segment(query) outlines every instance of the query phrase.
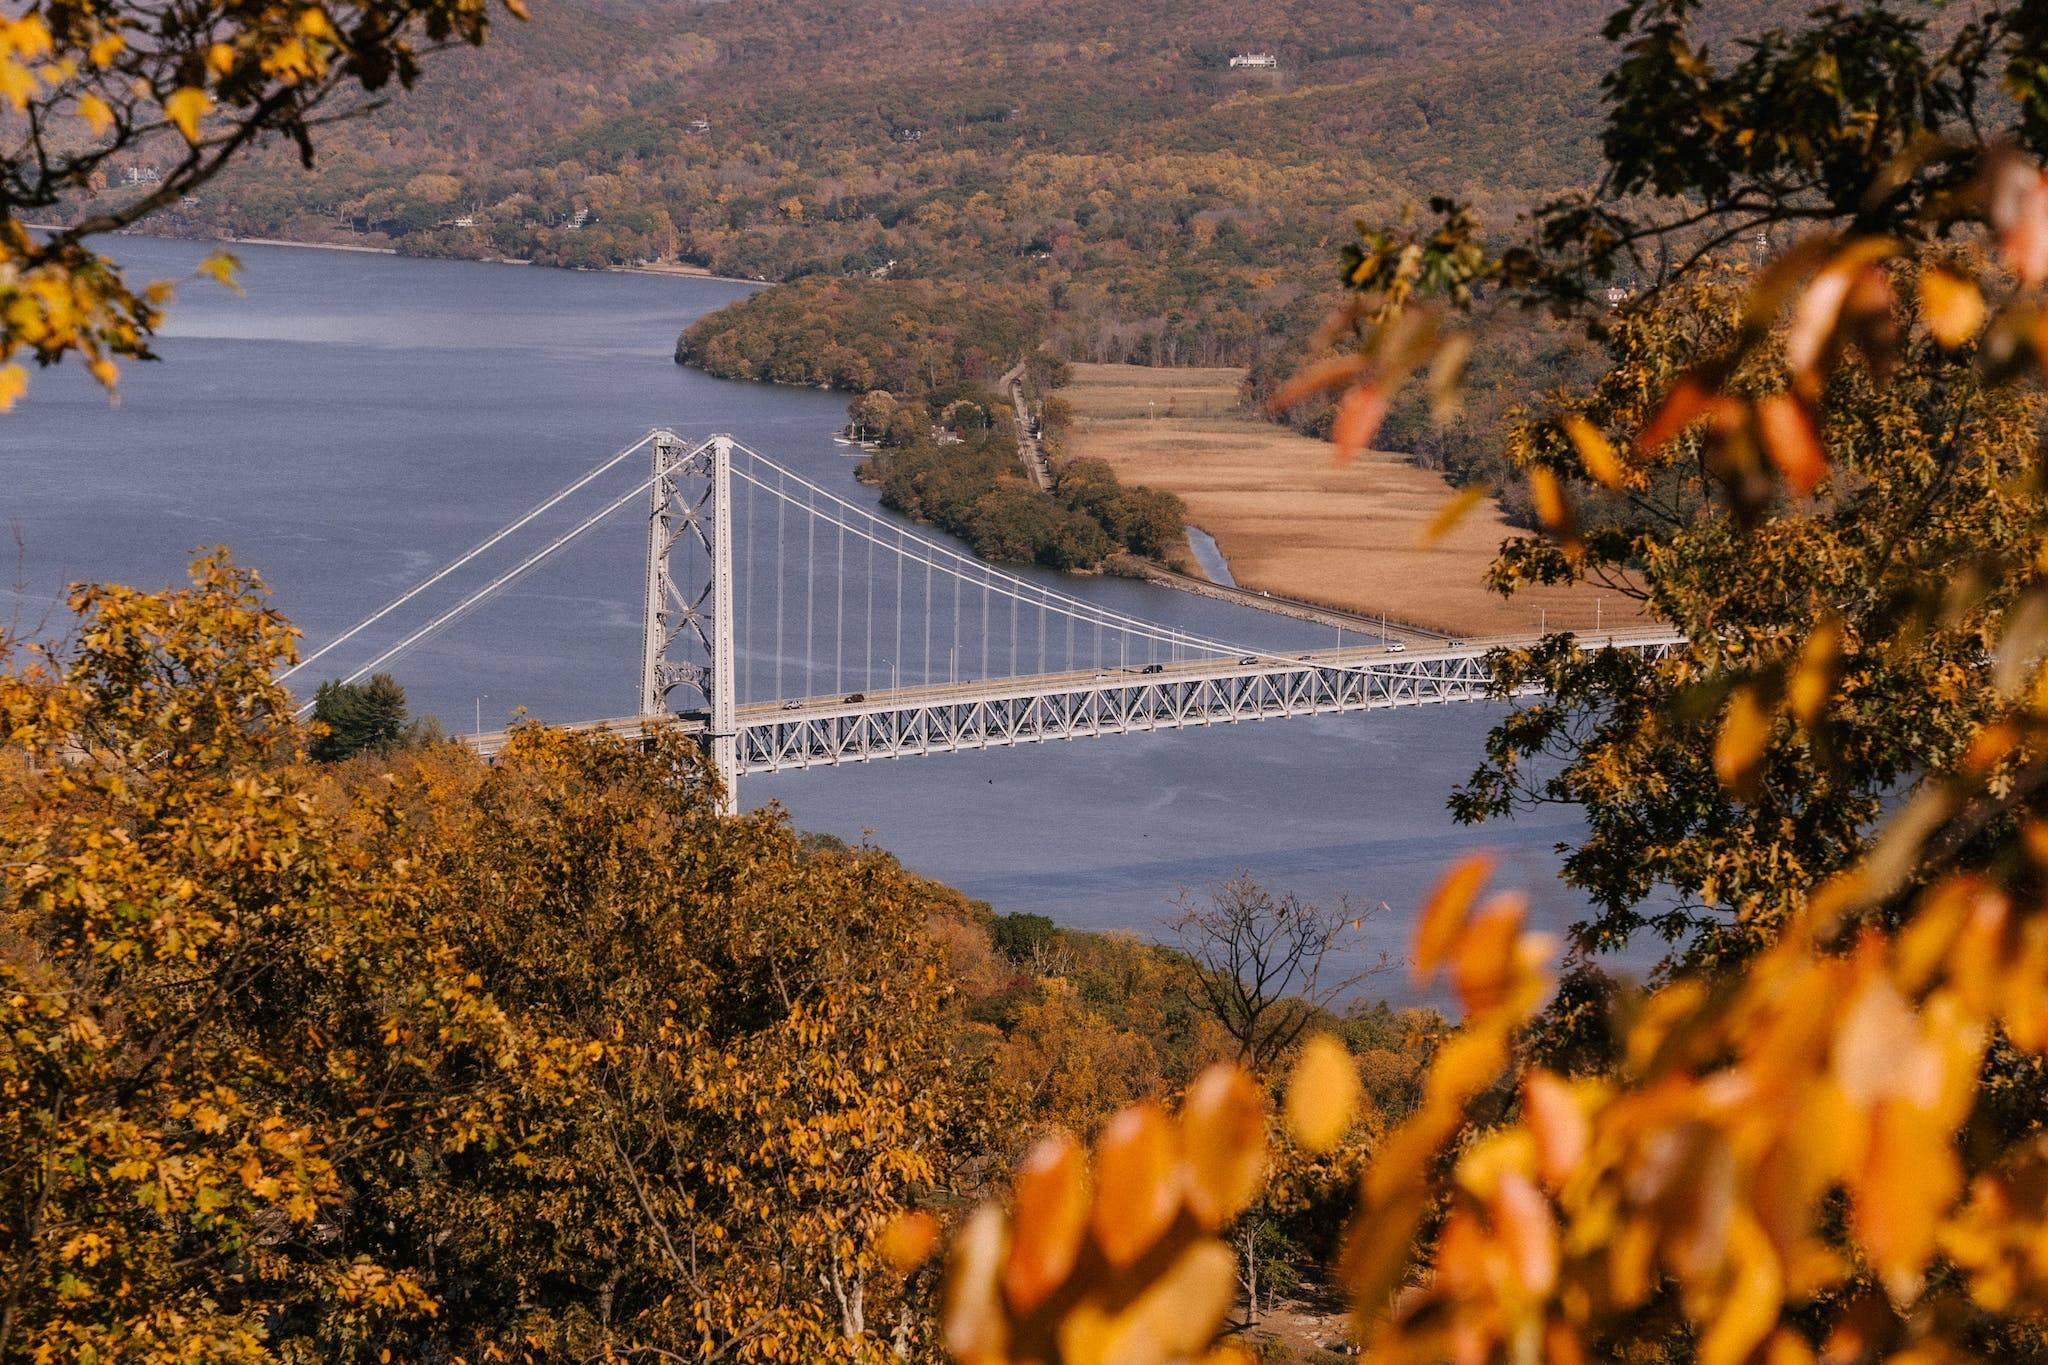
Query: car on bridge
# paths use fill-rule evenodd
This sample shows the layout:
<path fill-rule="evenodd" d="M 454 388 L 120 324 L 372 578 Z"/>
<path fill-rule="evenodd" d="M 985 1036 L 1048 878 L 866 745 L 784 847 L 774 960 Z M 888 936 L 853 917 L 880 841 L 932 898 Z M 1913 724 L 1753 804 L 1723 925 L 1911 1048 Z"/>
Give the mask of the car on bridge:
<path fill-rule="evenodd" d="M 843 700 L 845 704 L 852 704 L 861 703 L 866 701 L 866 697 L 864 692 L 855 692 L 848 694 Z"/>
<path fill-rule="evenodd" d="M 1155 674 L 1159 674 L 1165 672 L 1165 665 L 1158 663 L 1151 663 L 1144 666 L 1141 672 L 1148 675 Z"/>

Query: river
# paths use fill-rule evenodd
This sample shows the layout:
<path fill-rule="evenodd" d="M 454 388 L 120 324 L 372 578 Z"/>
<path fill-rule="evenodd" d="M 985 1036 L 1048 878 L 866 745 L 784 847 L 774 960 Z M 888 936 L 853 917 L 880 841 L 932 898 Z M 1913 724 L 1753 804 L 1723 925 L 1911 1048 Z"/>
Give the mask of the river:
<path fill-rule="evenodd" d="M 261 574 L 310 642 L 322 642 L 655 424 L 699 435 L 721 430 L 852 499 L 875 504 L 832 434 L 843 418 L 843 396 L 716 380 L 671 362 L 678 328 L 747 292 L 734 283 L 244 246 L 241 296 L 204 281 L 181 284 L 153 364 L 125 365 L 116 407 L 72 365 L 33 375 L 29 397 L 0 421 L 0 521 L 20 542 L 12 619 L 61 630 L 63 584 L 83 578 L 157 585 L 176 580 L 193 548 L 223 542 Z M 1494 708 L 1461 706 L 1238 726 L 851 766 L 746 780 L 744 804 L 781 803 L 798 826 L 886 847 L 911 867 L 1010 911 L 1037 911 L 1069 925 L 1156 935 L 1176 896 L 1244 870 L 1274 888 L 1388 908 L 1369 924 L 1369 953 L 1403 951 L 1410 909 L 1448 859 L 1480 845 L 1500 853 L 1504 879 L 1529 891 L 1537 920 L 1559 927 L 1575 916 L 1575 899 L 1555 881 L 1555 844 L 1580 828 L 1568 811 L 1472 831 L 1451 822 L 1444 801 L 1475 763 Z M 517 706 L 550 721 L 623 714 L 635 709 L 643 526 L 627 511 L 391 667 L 415 704 L 454 730 L 499 726 Z M 1133 581 L 1064 579 L 1062 588 L 1191 632 L 1273 648 L 1330 644 L 1316 628 Z M 206 247 L 130 237 L 112 251 L 139 278 L 188 278 Z M 641 477 L 638 463 L 540 527 L 560 531 Z M 370 651 L 426 617 L 402 614 L 358 642 Z M 1367 984 L 1367 995 L 1408 996 L 1392 972 Z M 475 576 L 422 599 L 421 607 L 449 606 Z M 753 694 L 765 695 L 768 664 L 755 645 Z M 352 647 L 331 660 L 352 667 L 370 656 Z"/>

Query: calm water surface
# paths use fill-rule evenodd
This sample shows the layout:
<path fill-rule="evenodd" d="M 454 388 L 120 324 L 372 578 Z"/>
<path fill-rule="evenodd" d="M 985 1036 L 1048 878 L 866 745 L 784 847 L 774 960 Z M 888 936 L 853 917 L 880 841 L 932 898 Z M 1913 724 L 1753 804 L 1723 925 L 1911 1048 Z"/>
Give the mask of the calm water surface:
<path fill-rule="evenodd" d="M 722 282 L 243 247 L 245 296 L 203 282 L 182 286 L 154 365 L 126 366 L 118 408 L 71 367 L 35 375 L 28 400 L 0 422 L 0 520 L 21 542 L 14 611 L 60 627 L 63 584 L 78 579 L 170 583 L 193 549 L 222 542 L 261 573 L 314 645 L 333 635 L 655 424 L 699 435 L 721 430 L 852 499 L 874 505 L 832 433 L 844 415 L 841 395 L 718 381 L 672 364 L 673 338 L 686 322 L 747 292 Z M 1005 909 L 1042 912 L 1071 925 L 1155 933 L 1175 894 L 1246 870 L 1274 887 L 1392 907 L 1374 926 L 1378 947 L 1402 949 L 1408 910 L 1448 858 L 1477 845 L 1493 847 L 1549 923 L 1569 922 L 1575 902 L 1555 881 L 1553 845 L 1577 832 L 1577 820 L 1557 813 L 1473 832 L 1450 823 L 1444 799 L 1474 764 L 1493 711 L 1472 705 L 1209 729 L 748 778 L 745 804 L 782 803 L 801 827 L 877 842 L 913 867 Z M 393 666 L 416 706 L 456 730 L 499 725 L 516 706 L 553 721 L 623 714 L 635 709 L 642 526 L 629 510 Z M 1330 643 L 1311 627 L 1133 582 L 1076 578 L 1061 587 L 1160 622 L 1257 647 L 1306 648 Z M 503 550 L 323 663 L 354 666 L 628 488 L 641 476 L 638 459 Z M 793 624 L 783 643 L 783 692 L 860 686 L 892 661 L 872 644 L 828 662 L 829 634 L 816 634 L 806 677 Z M 140 278 L 189 276 L 205 247 L 129 238 L 115 252 Z M 775 660 L 767 603 L 757 597 L 743 638 L 750 695 L 773 695 Z M 744 572 L 765 583 L 775 562 L 772 510 L 751 508 Z M 885 568 L 876 570 L 881 602 L 866 640 L 897 640 Z M 848 593 L 866 611 L 866 564 L 851 555 Z M 891 643 L 900 673 L 915 674 L 922 660 Z M 1367 989 L 1400 997 L 1392 977 Z"/>

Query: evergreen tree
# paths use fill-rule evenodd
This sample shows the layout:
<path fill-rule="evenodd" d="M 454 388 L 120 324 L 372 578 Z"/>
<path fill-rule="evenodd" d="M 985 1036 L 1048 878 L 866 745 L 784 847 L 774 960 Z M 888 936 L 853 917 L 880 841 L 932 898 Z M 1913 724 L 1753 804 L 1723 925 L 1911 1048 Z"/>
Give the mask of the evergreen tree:
<path fill-rule="evenodd" d="M 327 729 L 309 747 L 310 755 L 321 762 L 335 762 L 364 752 L 387 753 L 405 744 L 413 735 L 404 689 L 390 675 L 379 672 L 360 684 L 332 680 L 321 685 L 317 693 L 312 718 Z"/>

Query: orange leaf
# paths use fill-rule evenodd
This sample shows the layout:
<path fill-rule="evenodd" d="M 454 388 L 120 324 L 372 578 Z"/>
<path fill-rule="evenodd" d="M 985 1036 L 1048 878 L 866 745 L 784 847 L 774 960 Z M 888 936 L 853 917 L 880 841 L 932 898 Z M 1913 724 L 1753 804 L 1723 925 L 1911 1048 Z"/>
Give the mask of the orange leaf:
<path fill-rule="evenodd" d="M 1468 921 L 1451 963 L 1452 984 L 1467 1015 L 1487 1013 L 1510 1001 L 1521 960 L 1519 949 L 1525 906 L 1519 895 L 1503 894 L 1489 901 Z"/>
<path fill-rule="evenodd" d="M 1457 526 L 1491 491 L 1483 484 L 1472 484 L 1462 489 L 1447 500 L 1432 517 L 1418 537 L 1417 548 L 1428 548 Z"/>
<path fill-rule="evenodd" d="M 1473 901 L 1491 874 L 1494 859 L 1484 853 L 1469 855 L 1452 866 L 1440 879 L 1417 913 L 1412 969 L 1417 985 L 1427 984 L 1463 929 L 1467 913 Z"/>
<path fill-rule="evenodd" d="M 1820 716 L 1832 694 L 1841 651 L 1842 633 L 1838 624 L 1828 619 L 1815 627 L 1802 650 L 1801 657 L 1787 684 L 1788 707 L 1801 726 L 1811 726 Z"/>
<path fill-rule="evenodd" d="M 1555 473 L 1546 467 L 1536 466 L 1529 470 L 1528 478 L 1532 500 L 1539 524 L 1556 539 L 1569 543 L 1576 540 L 1577 532 L 1576 519 L 1572 505 Z"/>
<path fill-rule="evenodd" d="M 1618 489 L 1624 485 L 1627 476 L 1612 444 L 1603 433 L 1582 415 L 1570 414 L 1564 420 L 1565 431 L 1575 447 L 1588 474 L 1604 486 Z"/>
<path fill-rule="evenodd" d="M 1797 377 L 1815 374 L 1832 351 L 1845 310 L 1856 288 L 1875 265 L 1893 254 L 1896 246 L 1886 238 L 1863 238 L 1850 242 L 1816 273 L 1795 302 L 1785 338 L 1786 363 Z"/>
<path fill-rule="evenodd" d="M 2030 288 L 2048 278 L 2048 174 L 2015 151 L 2007 150 L 1995 155 L 1987 175 L 1989 186 L 1988 216 L 1999 234 L 2000 251 L 2005 263 Z"/>
<path fill-rule="evenodd" d="M 1319 1033 L 1309 1037 L 1292 1069 L 1285 1098 L 1285 1118 L 1289 1132 L 1299 1146 L 1316 1155 L 1334 1149 L 1350 1126 L 1356 1113 L 1361 1088 L 1354 1061 L 1346 1047 L 1327 1034 Z"/>
<path fill-rule="evenodd" d="M 1002 1272 L 1002 1287 L 1012 1310 L 1021 1316 L 1036 1307 L 1068 1277 L 1078 1256 L 1088 1212 L 1088 1204 L 1083 1152 L 1071 1137 L 1063 1133 L 1043 1139 L 1029 1153 L 1015 1177 L 1015 1204 L 1009 1253 Z"/>
<path fill-rule="evenodd" d="M 1559 1188 L 1584 1158 L 1590 1142 L 1590 1124 L 1570 1086 L 1552 1073 L 1539 1069 L 1530 1071 L 1523 1085 L 1523 1122 L 1536 1140 L 1538 1163 L 1543 1180 L 1553 1189 Z"/>
<path fill-rule="evenodd" d="M 998 1296 L 997 1279 L 1004 1252 L 1005 1222 L 1001 1210 L 991 1203 L 978 1207 L 957 1234 L 949 1254 L 941 1321 L 942 1341 L 948 1353 L 963 1365 L 996 1365 L 1007 1358 L 1008 1327 Z"/>
<path fill-rule="evenodd" d="M 1745 788 L 1763 754 L 1769 731 L 1769 719 L 1754 689 L 1746 686 L 1736 689 L 1731 696 L 1713 751 L 1713 765 L 1718 779 L 1729 789 L 1739 791 Z"/>
<path fill-rule="evenodd" d="M 1329 358 L 1313 363 L 1283 384 L 1267 401 L 1267 411 L 1274 413 L 1281 412 L 1313 396 L 1348 384 L 1364 371 L 1367 361 L 1364 356 L 1354 354 Z"/>
<path fill-rule="evenodd" d="M 908 1273 L 927 1259 L 936 1243 L 939 1225 L 930 1213 L 919 1210 L 906 1210 L 892 1217 L 884 1227 L 880 1239 L 880 1249 L 885 1259 L 901 1273 Z"/>
<path fill-rule="evenodd" d="M 1240 1067 L 1218 1063 L 1206 1069 L 1191 1086 L 1181 1112 L 1182 1147 L 1186 1168 L 1188 1205 L 1200 1223 L 1211 1231 L 1222 1227 L 1248 1206 L 1262 1184 L 1265 1159 L 1265 1114 L 1259 1090 Z"/>
<path fill-rule="evenodd" d="M 1557 1229 L 1549 1203 L 1522 1171 L 1508 1170 L 1501 1174 L 1489 1211 L 1520 1288 L 1533 1299 L 1542 1299 L 1556 1285 L 1559 1263 Z"/>
<path fill-rule="evenodd" d="M 1929 267 L 1921 272 L 1918 284 L 1921 313 L 1937 343 L 1946 349 L 1955 349 L 1974 337 L 1983 324 L 1986 310 L 1982 294 L 1974 282 L 1937 267 Z"/>
<path fill-rule="evenodd" d="M 1157 1242 L 1174 1220 L 1182 1197 L 1174 1131 L 1157 1104 L 1145 1102 L 1124 1109 L 1111 1121 L 1098 1139 L 1096 1150 L 1097 1195 L 1091 1220 L 1096 1242 L 1111 1265 L 1120 1269 L 1131 1265 Z"/>
<path fill-rule="evenodd" d="M 1791 490 L 1802 497 L 1813 490 L 1827 470 L 1826 453 L 1810 409 L 1793 393 L 1779 392 L 1760 399 L 1756 406 L 1758 425 L 1766 453 Z"/>
<path fill-rule="evenodd" d="M 1646 456 L 1656 451 L 1696 421 L 1708 414 L 1720 401 L 1719 397 L 1696 377 L 1689 375 L 1680 379 L 1665 396 L 1652 417 L 1639 434 L 1634 446 L 1639 456 Z"/>
<path fill-rule="evenodd" d="M 1370 384 L 1352 388 L 1340 401 L 1332 426 L 1332 438 L 1339 463 L 1348 463 L 1367 447 L 1379 429 L 1388 411 L 1389 396 L 1380 385 Z"/>

